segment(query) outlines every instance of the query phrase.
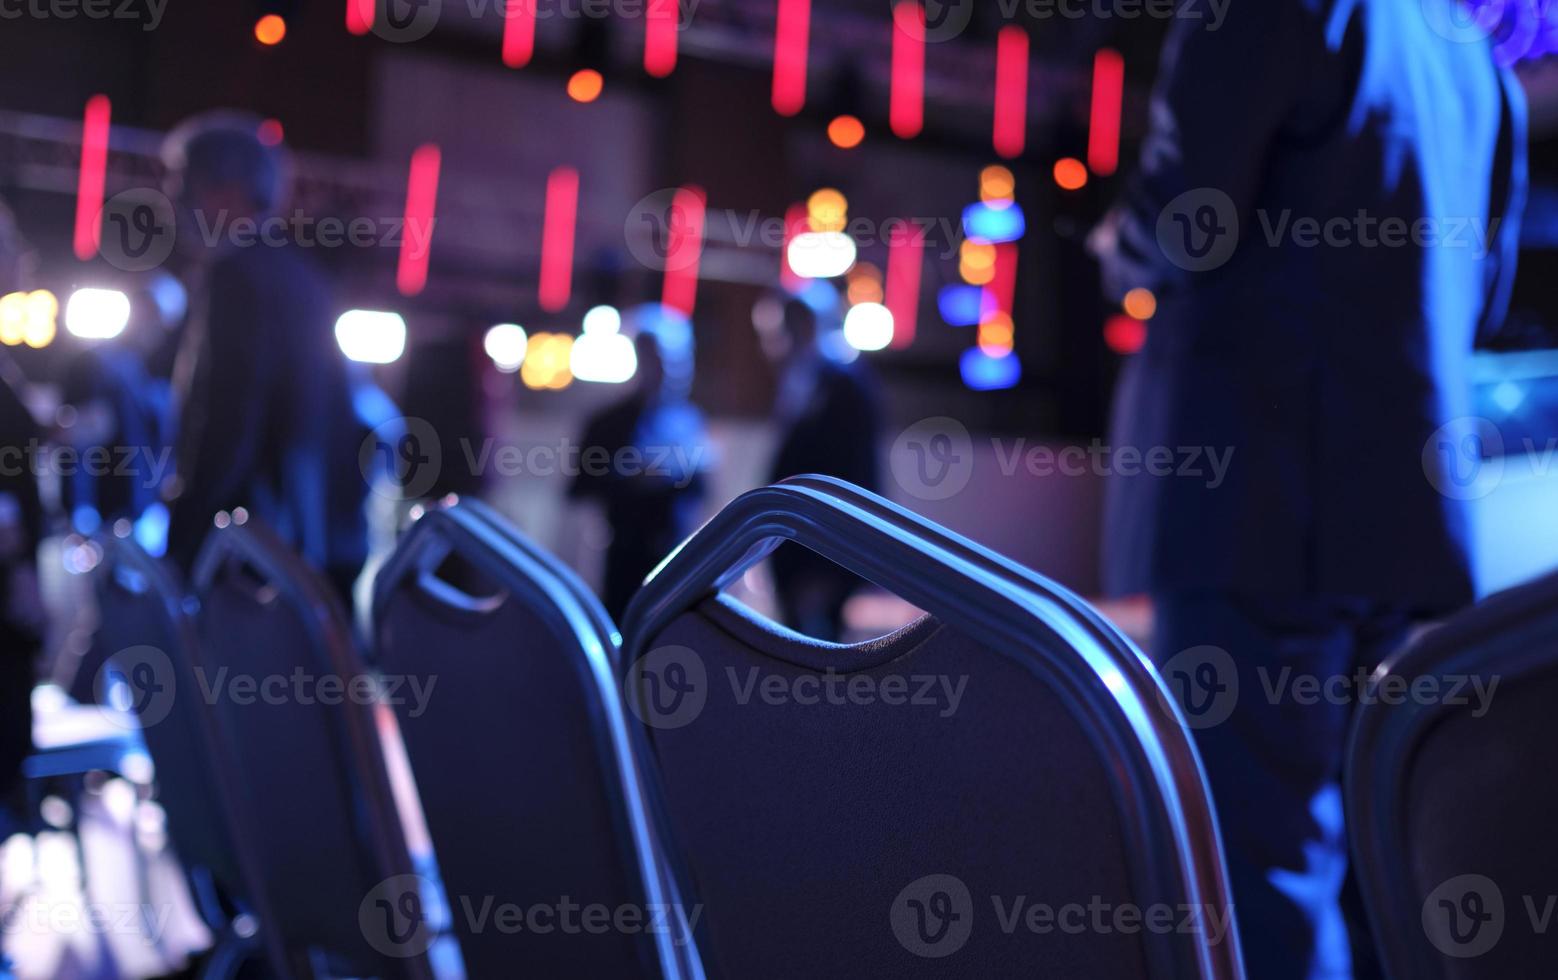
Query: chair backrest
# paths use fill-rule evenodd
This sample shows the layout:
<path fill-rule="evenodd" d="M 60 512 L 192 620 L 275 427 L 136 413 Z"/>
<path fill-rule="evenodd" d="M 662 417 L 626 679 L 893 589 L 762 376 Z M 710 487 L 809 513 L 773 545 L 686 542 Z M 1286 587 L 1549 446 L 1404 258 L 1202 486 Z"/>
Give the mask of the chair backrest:
<path fill-rule="evenodd" d="M 264 892 L 275 915 L 276 929 L 298 973 L 417 978 L 431 976 L 426 946 L 393 942 L 404 923 L 405 883 L 416 879 L 390 789 L 373 709 L 380 690 L 352 643 L 347 619 L 330 587 L 275 536 L 240 513 L 219 516 L 197 559 L 193 580 L 200 606 L 197 625 L 205 672 L 202 691 L 241 771 L 243 813 L 261 859 Z M 414 925 L 424 934 L 429 927 L 417 915 Z"/>
<path fill-rule="evenodd" d="M 826 478 L 804 476 L 739 497 L 664 562 L 634 599 L 625 622 L 624 683 L 649 745 L 646 773 L 661 798 L 683 895 L 701 911 L 704 958 L 711 974 L 748 977 L 830 974 L 910 976 L 1029 974 L 1223 978 L 1243 975 L 1218 834 L 1200 762 L 1173 700 L 1144 656 L 1079 598 L 1029 571 L 861 489 Z M 855 645 L 823 644 L 792 633 L 716 593 L 784 541 L 795 541 L 928 611 L 929 616 L 887 637 Z"/>
<path fill-rule="evenodd" d="M 241 935 L 257 928 L 277 974 L 290 977 L 289 967 L 276 942 L 266 895 L 258 886 L 260 864 L 241 812 L 237 772 L 231 755 L 200 696 L 203 673 L 193 618 L 194 602 L 179 586 L 175 572 L 125 537 L 106 536 L 99 539 L 104 557 L 95 570 L 95 593 L 99 614 L 99 641 L 109 653 L 104 669 L 97 671 L 98 703 L 109 704 L 109 671 L 120 676 L 155 767 L 158 802 L 164 810 L 172 842 L 203 918 L 214 932 L 234 930 Z M 249 923 L 233 923 L 242 914 L 253 918 Z"/>
<path fill-rule="evenodd" d="M 429 694 L 421 705 L 404 698 L 395 708 L 469 975 L 499 977 L 520 969 L 538 976 L 695 977 L 702 975 L 674 893 L 670 891 L 638 776 L 631 734 L 616 683 L 618 637 L 605 611 L 574 575 L 490 510 L 472 501 L 426 511 L 407 532 L 374 581 L 373 626 L 377 663 L 387 677 L 421 679 Z M 499 928 L 496 917 L 521 910 L 559 918 L 568 904 L 612 913 L 612 922 L 547 929 Z"/>
<path fill-rule="evenodd" d="M 1384 662 L 1375 672 L 1359 710 L 1352 735 L 1345 786 L 1353 853 L 1367 909 L 1386 969 L 1393 978 L 1514 977 L 1549 972 L 1558 959 L 1558 919 L 1551 900 L 1558 879 L 1558 789 L 1549 772 L 1558 731 L 1558 574 L 1494 595 L 1432 629 Z"/>

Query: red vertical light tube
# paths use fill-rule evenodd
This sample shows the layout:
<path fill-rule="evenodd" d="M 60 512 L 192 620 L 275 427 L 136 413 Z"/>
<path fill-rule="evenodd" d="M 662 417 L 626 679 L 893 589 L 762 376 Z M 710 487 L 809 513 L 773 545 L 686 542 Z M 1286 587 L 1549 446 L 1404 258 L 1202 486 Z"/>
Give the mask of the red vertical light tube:
<path fill-rule="evenodd" d="M 889 234 L 889 248 L 884 288 L 885 304 L 892 314 L 894 331 L 891 346 L 895 348 L 908 347 L 912 342 L 916 333 L 923 262 L 923 233 L 911 222 L 906 220 Z"/>
<path fill-rule="evenodd" d="M 665 306 L 675 309 L 690 317 L 694 309 L 702 248 L 706 205 L 705 193 L 698 187 L 687 186 L 678 189 L 673 196 L 667 220 L 668 238 L 662 300 Z"/>
<path fill-rule="evenodd" d="M 90 259 L 97 253 L 101 235 L 100 218 L 104 200 L 111 107 L 108 97 L 100 94 L 91 97 L 86 104 L 83 121 L 82 149 L 78 179 L 77 205 L 73 242 L 75 255 L 83 261 Z"/>
<path fill-rule="evenodd" d="M 375 0 L 346 0 L 346 7 L 345 20 L 348 32 L 355 35 L 363 35 L 369 32 L 373 26 L 375 14 Z"/>
<path fill-rule="evenodd" d="M 993 277 L 987 288 L 998 311 L 1011 316 L 1014 304 L 1018 253 L 1018 246 L 1014 241 L 995 245 L 996 250 Z"/>
<path fill-rule="evenodd" d="M 785 116 L 796 115 L 804 106 L 806 94 L 810 12 L 810 0 L 779 0 L 775 36 L 774 67 L 771 100 L 775 110 Z"/>
<path fill-rule="evenodd" d="M 547 179 L 538 300 L 543 310 L 556 313 L 566 307 L 570 298 L 578 201 L 579 177 L 577 170 L 571 167 L 562 166 L 554 169 Z"/>
<path fill-rule="evenodd" d="M 1102 177 L 1116 172 L 1118 162 L 1124 71 L 1123 59 L 1117 51 L 1105 48 L 1095 53 L 1088 148 L 1088 163 L 1091 170 Z"/>
<path fill-rule="evenodd" d="M 505 0 L 504 13 L 504 24 L 501 53 L 503 62 L 509 68 L 522 68 L 530 62 L 534 52 L 537 0 Z"/>
<path fill-rule="evenodd" d="M 998 32 L 994 106 L 993 147 L 1001 157 L 1014 158 L 1021 155 L 1025 146 L 1027 123 L 1027 102 L 1029 78 L 1029 39 L 1026 31 L 1017 25 L 1007 25 Z"/>
<path fill-rule="evenodd" d="M 679 9 L 677 0 L 647 0 L 645 8 L 645 33 L 644 66 L 647 73 L 654 77 L 665 77 L 671 74 L 676 65 L 677 57 Z"/>
<path fill-rule="evenodd" d="M 437 144 L 420 145 L 412 154 L 408 176 L 408 184 L 396 282 L 398 290 L 405 296 L 417 296 L 424 288 L 427 281 L 432 237 L 436 216 L 436 202 L 441 163 L 441 152 Z"/>
<path fill-rule="evenodd" d="M 893 8 L 894 27 L 891 62 L 891 81 L 889 119 L 893 132 L 901 138 L 908 139 L 918 135 L 923 127 L 924 104 L 925 38 L 925 16 L 918 0 L 901 0 Z"/>

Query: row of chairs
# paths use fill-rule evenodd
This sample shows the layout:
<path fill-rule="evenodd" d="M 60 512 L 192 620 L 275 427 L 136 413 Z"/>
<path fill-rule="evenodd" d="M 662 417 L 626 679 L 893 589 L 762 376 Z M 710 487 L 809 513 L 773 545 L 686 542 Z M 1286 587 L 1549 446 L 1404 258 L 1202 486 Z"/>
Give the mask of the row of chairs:
<path fill-rule="evenodd" d="M 1171 695 L 1142 654 L 1080 598 L 1031 571 L 848 483 L 806 476 L 742 495 L 664 561 L 631 604 L 620 632 L 573 573 L 473 500 L 426 510 L 375 577 L 367 642 L 358 644 L 327 586 L 252 521 L 222 520 L 207 540 L 187 596 L 162 567 L 125 540 L 109 541 L 100 576 L 103 625 L 144 725 L 175 844 L 220 943 L 207 972 L 225 976 L 243 959 L 262 958 L 277 976 L 429 977 L 444 972 L 439 946 L 450 936 L 467 975 L 701 977 L 1008 975 L 1242 977 L 1239 945 L 1211 801 L 1191 739 Z M 787 631 L 724 596 L 721 590 L 785 541 L 809 548 L 928 611 L 920 622 L 866 644 L 826 645 Z M 423 698 L 236 698 L 233 678 L 296 675 L 418 683 Z M 385 738 L 404 743 L 437 870 L 412 859 L 385 767 Z M 1417 976 L 1423 945 L 1407 929 L 1386 951 L 1393 973 Z M 1396 924 L 1416 893 L 1368 889 L 1375 918 Z M 1032 915 L 1033 908 L 1086 910 L 1082 929 Z M 1352 805 L 1382 829 L 1400 817 L 1353 794 Z M 1382 842 L 1364 837 L 1365 871 Z M 392 707 L 399 736 L 374 718 Z"/>

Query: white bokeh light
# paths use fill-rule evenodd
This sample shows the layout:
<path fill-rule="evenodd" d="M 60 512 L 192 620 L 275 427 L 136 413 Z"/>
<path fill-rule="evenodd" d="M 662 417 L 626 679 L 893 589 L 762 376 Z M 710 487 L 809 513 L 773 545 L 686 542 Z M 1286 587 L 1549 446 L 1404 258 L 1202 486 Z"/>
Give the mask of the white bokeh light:
<path fill-rule="evenodd" d="M 859 351 L 876 351 L 886 348 L 892 341 L 894 330 L 894 317 L 885 305 L 874 303 L 860 303 L 851 307 L 844 318 L 843 331 L 845 338 L 850 345 Z"/>
<path fill-rule="evenodd" d="M 117 290 L 94 288 L 82 288 L 75 291 L 68 299 L 65 314 L 66 330 L 73 335 L 85 339 L 103 340 L 114 338 L 123 332 L 128 323 L 131 311 L 131 304 L 126 294 Z"/>
<path fill-rule="evenodd" d="M 336 322 L 335 335 L 341 351 L 351 360 L 371 364 L 387 364 L 398 360 L 404 352 L 406 341 L 406 326 L 402 317 L 396 312 L 355 309 L 343 313 Z"/>
<path fill-rule="evenodd" d="M 528 336 L 521 325 L 513 323 L 501 323 L 490 327 L 484 338 L 484 350 L 500 372 L 507 373 L 517 372 L 523 364 L 528 344 Z"/>

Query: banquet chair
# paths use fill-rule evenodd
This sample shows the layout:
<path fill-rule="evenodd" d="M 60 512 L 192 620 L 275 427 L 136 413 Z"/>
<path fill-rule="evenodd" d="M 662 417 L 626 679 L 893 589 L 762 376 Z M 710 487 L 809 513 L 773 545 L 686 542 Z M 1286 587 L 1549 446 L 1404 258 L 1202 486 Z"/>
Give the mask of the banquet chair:
<path fill-rule="evenodd" d="M 330 586 L 270 532 L 239 510 L 218 515 L 196 561 L 192 586 L 198 601 L 197 638 L 207 676 L 203 699 L 231 749 L 242 789 L 242 815 L 258 855 L 264 893 L 290 968 L 299 976 L 361 976 L 420 979 L 434 974 L 426 953 L 436 939 L 436 924 L 423 912 L 423 897 L 390 789 L 383 748 L 372 714 L 379 688 L 353 645 L 347 618 Z"/>
<path fill-rule="evenodd" d="M 407 531 L 375 579 L 372 617 L 376 662 L 387 677 L 424 678 L 433 684 L 425 705 L 396 704 L 397 717 L 454 917 L 454 931 L 471 977 L 508 976 L 517 970 L 540 976 L 700 977 L 700 969 L 684 914 L 668 884 L 615 678 L 618 636 L 604 610 L 576 577 L 491 510 L 472 500 L 426 510 Z M 654 920 L 641 929 L 498 930 L 488 921 L 493 908 L 541 908 L 567 899 L 582 906 L 637 909 Z"/>
<path fill-rule="evenodd" d="M 1558 841 L 1550 830 L 1558 821 L 1558 788 L 1546 774 L 1558 728 L 1558 573 L 1494 595 L 1434 627 L 1390 657 L 1374 673 L 1355 720 L 1344 784 L 1355 867 L 1384 968 L 1396 978 L 1496 978 L 1537 975 L 1558 962 L 1558 935 L 1545 927 L 1544 909 L 1558 882 Z"/>
<path fill-rule="evenodd" d="M 1020 974 L 1229 978 L 1243 975 L 1216 821 L 1199 759 L 1173 699 L 1141 652 L 1080 599 L 1045 578 L 866 491 L 822 477 L 800 477 L 740 496 L 666 559 L 635 597 L 625 618 L 622 674 L 630 708 L 642 723 L 649 793 L 664 808 L 668 856 L 683 899 L 701 910 L 700 949 L 710 975 L 752 977 L 807 975 L 877 977 Z M 785 629 L 720 592 L 784 541 L 808 548 L 926 611 L 921 619 L 884 637 L 856 644 L 823 643 Z M 1098 907 L 1104 920 L 1069 928 Z"/>

